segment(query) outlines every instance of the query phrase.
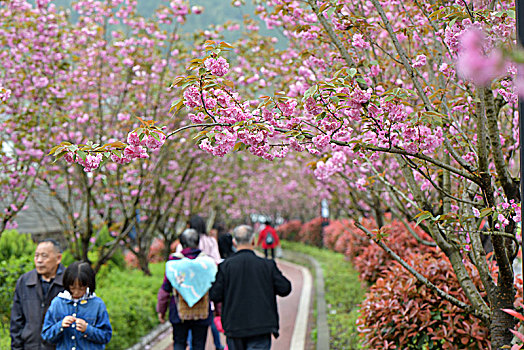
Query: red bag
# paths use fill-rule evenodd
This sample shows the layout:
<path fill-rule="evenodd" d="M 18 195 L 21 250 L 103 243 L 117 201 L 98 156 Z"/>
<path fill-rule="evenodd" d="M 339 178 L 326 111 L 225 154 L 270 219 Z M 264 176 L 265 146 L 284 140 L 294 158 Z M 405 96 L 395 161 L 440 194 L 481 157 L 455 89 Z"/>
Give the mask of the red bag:
<path fill-rule="evenodd" d="M 216 327 L 219 332 L 224 333 L 224 331 L 221 320 L 221 316 L 215 316 L 214 318 L 214 322 Z"/>

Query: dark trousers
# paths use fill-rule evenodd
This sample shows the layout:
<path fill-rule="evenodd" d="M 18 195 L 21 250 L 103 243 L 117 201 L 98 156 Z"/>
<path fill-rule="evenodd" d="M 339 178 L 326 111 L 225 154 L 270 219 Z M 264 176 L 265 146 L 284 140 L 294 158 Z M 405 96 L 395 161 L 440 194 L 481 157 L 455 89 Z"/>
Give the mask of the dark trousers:
<path fill-rule="evenodd" d="M 270 350 L 271 346 L 271 334 L 265 334 L 263 335 L 259 335 L 255 336 L 238 338 L 232 337 L 227 337 L 227 344 L 229 350 Z"/>
<path fill-rule="evenodd" d="M 270 248 L 272 260 L 273 259 L 275 258 L 274 251 L 275 249 L 274 248 Z M 270 249 L 264 249 L 265 258 L 267 259 L 268 257 L 268 250 Z"/>
<path fill-rule="evenodd" d="M 181 322 L 183 323 L 173 324 L 173 330 L 174 350 L 185 350 L 187 346 L 188 333 L 191 329 L 192 337 L 192 350 L 205 350 L 206 338 L 207 340 L 208 326 L 206 325 L 192 325 L 187 323 Z"/>

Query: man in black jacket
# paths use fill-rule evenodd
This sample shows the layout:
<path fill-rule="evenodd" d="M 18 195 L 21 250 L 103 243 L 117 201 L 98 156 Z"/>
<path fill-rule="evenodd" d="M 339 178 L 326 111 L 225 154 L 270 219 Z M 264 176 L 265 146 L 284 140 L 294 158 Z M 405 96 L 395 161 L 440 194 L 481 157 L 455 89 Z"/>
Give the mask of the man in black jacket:
<path fill-rule="evenodd" d="M 45 239 L 39 243 L 36 249 L 34 259 L 35 265 L 34 269 L 22 275 L 18 280 L 16 286 L 11 313 L 10 333 L 11 335 L 11 350 L 51 350 L 56 349 L 54 345 L 43 340 L 40 335 L 45 314 L 53 298 L 60 292 L 64 290 L 62 281 L 64 268 L 61 263 L 62 255 L 60 245 L 54 239 Z"/>
<path fill-rule="evenodd" d="M 236 242 L 238 251 L 219 265 L 216 279 L 210 291 L 210 297 L 215 302 L 222 302 L 222 324 L 227 338 L 227 342 L 229 350 L 270 349 L 271 345 L 271 333 L 277 338 L 279 329 L 279 319 L 276 300 L 276 295 L 287 296 L 291 291 L 291 283 L 281 272 L 274 261 L 261 258 L 256 256 L 253 250 L 255 246 L 255 237 L 252 227 L 245 225 L 234 228 L 233 235 Z"/>

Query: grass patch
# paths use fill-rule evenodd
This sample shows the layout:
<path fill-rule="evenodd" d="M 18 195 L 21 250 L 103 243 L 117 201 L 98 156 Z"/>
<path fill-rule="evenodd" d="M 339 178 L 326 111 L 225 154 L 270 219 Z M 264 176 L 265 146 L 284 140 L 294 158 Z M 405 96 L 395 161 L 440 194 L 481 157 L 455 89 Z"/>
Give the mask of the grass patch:
<path fill-rule="evenodd" d="M 322 268 L 324 277 L 325 289 L 325 296 L 327 307 L 327 319 L 330 332 L 330 349 L 336 350 L 341 349 L 364 349 L 361 339 L 356 328 L 356 320 L 358 316 L 359 308 L 359 303 L 364 300 L 365 290 L 358 278 L 358 274 L 353 268 L 350 262 L 346 260 L 343 254 L 338 253 L 325 249 L 321 249 L 309 246 L 299 243 L 283 241 L 282 244 L 283 249 L 298 252 L 309 255 L 318 261 Z M 311 334 L 317 334 L 314 330 Z"/>

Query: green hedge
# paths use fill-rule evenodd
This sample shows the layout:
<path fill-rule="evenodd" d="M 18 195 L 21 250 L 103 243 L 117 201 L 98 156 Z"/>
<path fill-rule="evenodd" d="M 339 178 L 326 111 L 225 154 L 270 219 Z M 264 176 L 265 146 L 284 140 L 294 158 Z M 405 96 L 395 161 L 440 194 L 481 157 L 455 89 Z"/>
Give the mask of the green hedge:
<path fill-rule="evenodd" d="M 325 286 L 325 296 L 327 307 L 327 319 L 330 331 L 330 349 L 336 350 L 341 349 L 363 349 L 364 347 L 356 329 L 356 320 L 358 316 L 359 303 L 364 300 L 365 290 L 358 278 L 358 274 L 353 268 L 350 262 L 346 260 L 343 254 L 337 253 L 324 249 L 317 248 L 294 242 L 283 241 L 282 244 L 283 249 L 299 252 L 309 255 L 317 260 L 321 266 L 323 271 Z M 312 334 L 316 334 L 315 330 Z"/>
<path fill-rule="evenodd" d="M 114 270 L 107 272 L 103 270 L 100 271 L 101 278 L 97 278 L 97 289 L 96 294 L 103 299 L 107 307 L 110 319 L 113 329 L 113 336 L 106 348 L 108 350 L 120 350 L 125 349 L 133 345 L 143 336 L 150 332 L 158 323 L 155 309 L 157 292 L 161 285 L 163 280 L 165 263 L 150 264 L 152 276 L 145 276 L 140 270 Z"/>

